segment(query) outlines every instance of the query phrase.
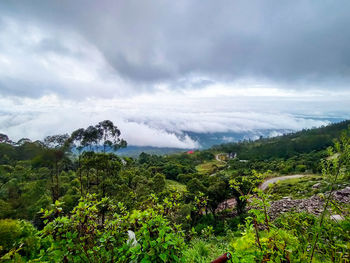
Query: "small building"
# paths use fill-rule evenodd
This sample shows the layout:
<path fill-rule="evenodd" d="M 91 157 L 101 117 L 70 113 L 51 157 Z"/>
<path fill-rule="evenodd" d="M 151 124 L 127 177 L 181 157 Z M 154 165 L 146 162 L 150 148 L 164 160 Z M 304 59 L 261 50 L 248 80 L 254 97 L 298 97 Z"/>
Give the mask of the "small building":
<path fill-rule="evenodd" d="M 237 153 L 233 152 L 229 153 L 228 154 L 228 159 L 235 159 L 237 157 Z"/>

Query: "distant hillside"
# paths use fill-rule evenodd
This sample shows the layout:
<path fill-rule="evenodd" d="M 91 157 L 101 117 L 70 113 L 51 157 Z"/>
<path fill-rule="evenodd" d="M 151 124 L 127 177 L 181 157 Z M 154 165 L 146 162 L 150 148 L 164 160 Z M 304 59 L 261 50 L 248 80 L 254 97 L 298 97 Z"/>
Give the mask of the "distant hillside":
<path fill-rule="evenodd" d="M 260 159 L 260 160 L 272 158 L 288 158 L 300 153 L 307 153 L 316 150 L 316 151 L 324 149 L 332 144 L 333 139 L 339 137 L 340 133 L 350 125 L 350 121 L 344 121 L 319 128 L 304 130 L 293 133 L 289 130 L 259 130 L 239 133 L 235 132 L 201 133 L 184 132 L 203 147 L 199 149 L 206 149 L 210 148 L 215 151 L 226 152 L 237 152 L 239 159 Z M 0 163 L 6 163 L 10 160 L 24 160 L 31 159 L 39 155 L 43 150 L 43 145 L 40 141 L 32 142 L 25 140 L 22 143 L 18 144 L 0 142 Z M 116 153 L 122 156 L 138 157 L 140 153 L 144 152 L 149 154 L 162 155 L 166 155 L 188 151 L 189 149 L 174 148 L 168 147 L 138 146 L 129 145 L 127 148 L 119 149 Z M 282 136 L 272 137 L 280 134 L 287 134 Z M 73 153 L 76 150 L 72 149 Z M 212 145 L 219 144 L 215 146 Z"/>
<path fill-rule="evenodd" d="M 291 132 L 291 130 L 284 130 L 280 129 L 276 130 L 270 130 L 266 129 L 264 130 L 260 130 L 240 132 L 223 132 L 207 133 L 183 132 L 187 135 L 193 140 L 198 142 L 200 145 L 200 150 L 208 149 L 214 145 L 222 143 L 236 142 L 246 140 L 257 140 L 260 136 L 267 137 L 271 137 L 282 134 Z M 149 154 L 164 155 L 188 151 L 189 149 L 182 148 L 162 147 L 144 146 L 140 146 L 128 145 L 128 148 L 118 149 L 117 154 L 122 156 L 137 157 L 140 153 L 144 152 Z"/>
<path fill-rule="evenodd" d="M 159 155 L 163 155 L 177 153 L 186 151 L 189 149 L 174 148 L 162 147 L 142 146 L 135 146 L 131 145 L 124 148 L 120 149 L 115 153 L 121 156 L 137 157 L 143 152 L 150 154 Z"/>
<path fill-rule="evenodd" d="M 207 149 L 215 145 L 226 143 L 230 143 L 237 142 L 245 140 L 255 140 L 262 136 L 263 137 L 272 137 L 283 134 L 292 132 L 292 130 L 284 129 L 260 129 L 256 130 L 236 132 L 231 131 L 225 132 L 198 133 L 187 131 L 183 132 L 187 135 L 193 140 L 199 143 L 201 149 Z"/>
<path fill-rule="evenodd" d="M 301 131 L 271 138 L 264 138 L 251 142 L 247 141 L 236 143 L 223 144 L 212 147 L 212 150 L 224 152 L 236 152 L 239 159 L 258 159 L 262 160 L 272 158 L 289 158 L 297 154 L 308 153 L 312 151 L 317 151 L 325 149 L 329 146 L 333 145 L 333 140 L 339 137 L 342 131 L 347 129 L 350 124 L 350 120 L 340 122 L 319 128 L 305 129 Z"/>

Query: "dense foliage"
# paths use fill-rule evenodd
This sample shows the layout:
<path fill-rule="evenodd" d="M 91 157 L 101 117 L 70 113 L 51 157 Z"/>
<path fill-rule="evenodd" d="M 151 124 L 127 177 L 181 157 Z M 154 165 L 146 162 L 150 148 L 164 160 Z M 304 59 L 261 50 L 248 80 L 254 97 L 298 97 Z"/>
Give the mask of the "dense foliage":
<path fill-rule="evenodd" d="M 342 130 L 346 130 L 350 123 L 350 121 L 344 121 L 342 122 L 326 126 L 316 129 L 305 129 L 299 132 L 289 134 L 272 138 L 261 138 L 255 142 L 245 141 L 238 143 L 233 143 L 225 144 L 214 147 L 214 150 L 226 152 L 237 152 L 240 159 L 245 159 L 254 160 L 252 159 L 262 160 L 280 158 L 288 159 L 298 155 L 315 151 L 319 151 L 333 145 L 334 138 L 340 137 Z"/>
<path fill-rule="evenodd" d="M 350 135 L 340 131 L 348 124 L 347 122 L 275 138 L 219 146 L 209 150 L 160 156 L 143 153 L 137 159 L 117 156 L 114 151 L 126 146 L 126 142 L 120 138 L 120 130 L 110 121 L 103 121 L 93 126 L 76 130 L 71 134 L 48 136 L 43 142 L 24 139 L 14 143 L 5 135 L 0 135 L 0 262 L 209 262 L 225 252 L 231 252 L 234 262 L 349 262 L 350 238 L 349 204 L 339 205 L 331 193 L 350 184 Z M 269 211 L 272 201 L 288 196 L 296 198 L 306 198 L 317 193 L 324 200 L 319 215 L 298 211 L 291 211 L 271 217 Z M 266 191 L 259 190 L 259 186 L 266 178 L 293 173 L 314 175 L 291 182 L 278 184 Z M 336 221 L 331 219 L 330 214 L 338 214 L 342 220 Z M 228 200 L 234 200 L 234 206 L 225 206 Z M 238 153 L 235 158 L 225 153 Z M 316 181 L 320 187 L 312 188 Z"/>

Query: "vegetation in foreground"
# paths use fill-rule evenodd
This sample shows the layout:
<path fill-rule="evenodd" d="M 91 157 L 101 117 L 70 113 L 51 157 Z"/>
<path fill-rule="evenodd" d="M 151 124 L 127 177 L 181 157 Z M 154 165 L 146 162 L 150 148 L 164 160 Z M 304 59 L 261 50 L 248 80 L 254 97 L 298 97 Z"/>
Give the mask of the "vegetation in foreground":
<path fill-rule="evenodd" d="M 301 132 L 299 136 L 295 135 L 248 143 L 232 144 L 219 148 L 224 152 L 230 153 L 234 150 L 238 157 L 227 161 L 214 170 L 216 149 L 165 156 L 141 154 L 138 159 L 119 157 L 109 151 L 126 146 L 117 127 L 111 121 L 103 121 L 94 126 L 78 130 L 69 135 L 48 136 L 43 142 L 32 142 L 25 138 L 14 144 L 6 135 L 0 135 L 0 262 L 209 262 L 225 252 L 231 252 L 233 262 L 350 262 L 350 230 L 349 205 L 339 204 L 333 198 L 334 192 L 347 186 L 350 180 L 350 131 L 339 134 L 341 125 Z M 319 194 L 324 200 L 319 216 L 302 211 L 292 211 L 271 217 L 269 210 L 272 199 L 276 200 L 286 196 L 303 199 L 313 194 Z M 257 187 L 267 177 L 273 175 L 311 172 L 317 175 L 279 183 L 264 193 Z M 231 198 L 236 199 L 236 207 L 229 209 L 220 209 L 220 204 Z M 301 152 L 289 154 L 291 145 L 299 145 L 298 141 L 305 145 Z M 266 149 L 276 149 L 264 159 L 254 157 L 259 152 L 266 153 Z M 329 138 L 336 139 L 332 148 L 327 148 Z M 320 144 L 320 137 L 327 138 L 327 144 Z M 334 214 L 340 215 L 337 220 L 331 219 Z M 318 182 L 318 187 L 312 188 Z"/>

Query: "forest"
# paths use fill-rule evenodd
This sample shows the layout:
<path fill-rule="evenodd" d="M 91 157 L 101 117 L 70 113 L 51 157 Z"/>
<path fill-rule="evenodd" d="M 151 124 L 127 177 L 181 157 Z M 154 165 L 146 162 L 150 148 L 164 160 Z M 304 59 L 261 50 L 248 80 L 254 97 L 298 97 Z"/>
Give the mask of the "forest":
<path fill-rule="evenodd" d="M 51 135 L 40 141 L 32 141 L 26 137 L 14 143 L 10 135 L 0 134 L 0 262 L 211 262 L 222 256 L 234 262 L 350 262 L 350 120 L 276 137 L 218 145 L 209 149 L 165 155 L 140 154 L 138 158 L 124 157 L 117 154 L 119 149 L 127 147 L 120 130 L 112 121 L 106 120 L 85 128 L 81 128 L 69 134 Z M 275 178 L 276 183 L 264 189 L 261 184 Z"/>

